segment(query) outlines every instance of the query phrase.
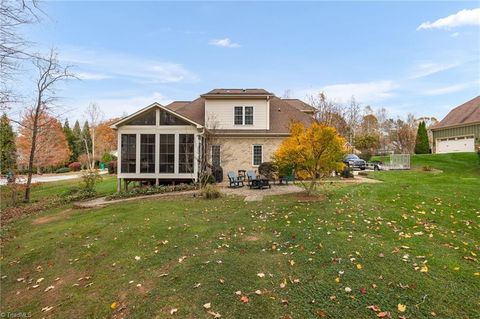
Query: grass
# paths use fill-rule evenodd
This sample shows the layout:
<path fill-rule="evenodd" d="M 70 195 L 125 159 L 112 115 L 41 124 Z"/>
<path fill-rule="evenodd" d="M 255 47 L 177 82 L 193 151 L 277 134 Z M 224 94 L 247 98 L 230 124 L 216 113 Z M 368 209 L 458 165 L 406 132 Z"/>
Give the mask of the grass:
<path fill-rule="evenodd" d="M 70 180 L 65 180 L 56 182 L 38 183 L 32 184 L 31 197 L 32 202 L 42 201 L 61 196 L 69 189 L 74 187 L 78 187 L 82 180 L 80 179 L 74 179 Z M 96 189 L 99 196 L 104 196 L 112 194 L 116 191 L 116 177 L 113 175 L 102 175 L 102 181 L 99 182 Z M 11 199 L 11 194 L 7 186 L 0 186 L 0 196 L 1 194 L 0 208 L 4 209 L 12 204 Z M 24 197 L 20 194 L 20 199 Z"/>
<path fill-rule="evenodd" d="M 440 171 L 424 172 L 420 170 L 377 172 L 370 175 L 384 182 L 325 189 L 327 197 L 324 201 L 298 202 L 295 196 L 270 197 L 261 202 L 246 203 L 236 197 L 211 200 L 184 198 L 127 202 L 96 209 L 83 210 L 61 207 L 14 222 L 2 244 L 1 261 L 1 311 L 30 312 L 33 317 L 52 317 L 209 318 L 218 313 L 224 318 L 376 318 L 376 313 L 366 307 L 376 305 L 396 319 L 401 315 L 409 318 L 478 318 L 480 312 L 479 221 L 480 213 L 480 168 L 475 154 L 413 156 L 414 166 L 429 165 Z M 403 314 L 397 310 L 398 303 L 408 306 Z M 210 314 L 202 307 L 206 303 L 211 303 Z M 248 296 L 249 303 L 240 302 L 240 296 Z M 37 288 L 33 288 L 38 278 L 44 278 Z M 42 312 L 43 307 L 53 307 L 49 312 Z M 55 288 L 45 292 L 48 285 Z"/>

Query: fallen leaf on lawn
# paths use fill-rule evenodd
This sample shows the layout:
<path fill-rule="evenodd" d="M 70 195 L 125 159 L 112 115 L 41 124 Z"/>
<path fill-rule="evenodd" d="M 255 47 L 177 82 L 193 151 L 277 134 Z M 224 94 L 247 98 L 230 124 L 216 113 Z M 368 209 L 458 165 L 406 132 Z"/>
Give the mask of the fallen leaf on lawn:
<path fill-rule="evenodd" d="M 221 318 L 221 315 L 217 312 L 218 313 L 211 311 L 206 312 L 211 315 L 215 318 Z"/>
<path fill-rule="evenodd" d="M 211 303 L 206 303 L 202 306 L 206 309 L 210 309 L 211 307 Z"/>
<path fill-rule="evenodd" d="M 242 296 L 240 299 L 241 302 L 246 304 L 247 302 L 248 304 L 249 300 L 248 296 Z"/>
<path fill-rule="evenodd" d="M 118 305 L 117 302 L 113 302 L 111 305 L 111 309 L 116 309 Z"/>
<path fill-rule="evenodd" d="M 176 308 L 174 308 L 170 310 L 170 314 L 173 315 L 177 313 L 178 311 L 178 309 Z"/>
<path fill-rule="evenodd" d="M 141 261 L 141 257 L 139 256 L 135 256 L 135 260 L 139 261 L 140 259 Z"/>
<path fill-rule="evenodd" d="M 353 290 L 349 287 L 345 287 L 344 291 L 345 289 L 345 292 L 349 293 Z"/>
<path fill-rule="evenodd" d="M 356 268 L 360 270 L 364 267 L 360 264 L 357 264 L 356 267 Z"/>
<path fill-rule="evenodd" d="M 39 287 L 39 285 L 33 285 L 32 288 L 35 289 Z"/>
<path fill-rule="evenodd" d="M 336 300 L 336 296 L 334 295 L 333 295 L 328 298 L 332 301 Z"/>
<path fill-rule="evenodd" d="M 285 278 L 280 284 L 280 288 L 285 288 L 287 285 L 287 281 Z"/>
<path fill-rule="evenodd" d="M 47 292 L 55 288 L 53 287 L 55 286 L 49 286 L 43 291 Z"/>
<path fill-rule="evenodd" d="M 428 272 L 429 269 L 427 265 L 423 265 L 420 270 L 420 272 L 426 272 L 424 273 Z"/>
<path fill-rule="evenodd" d="M 239 290 L 240 291 L 236 291 L 235 294 L 237 295 L 241 295 L 241 291 Z"/>
<path fill-rule="evenodd" d="M 402 304 L 399 303 L 397 306 L 399 312 L 405 312 L 406 310 L 406 305 Z"/>
<path fill-rule="evenodd" d="M 37 284 L 42 282 L 44 279 L 45 278 L 41 278 L 37 279 L 36 284 L 37 282 Z"/>
<path fill-rule="evenodd" d="M 43 312 L 47 312 L 51 310 L 52 309 L 54 308 L 51 306 L 45 306 L 47 307 L 43 307 L 41 311 Z"/>
<path fill-rule="evenodd" d="M 201 283 L 196 283 L 194 286 L 194 288 L 197 288 L 201 286 Z"/>
<path fill-rule="evenodd" d="M 256 289 L 255 294 L 260 295 L 262 294 L 262 291 L 261 290 L 257 290 Z"/>
<path fill-rule="evenodd" d="M 340 277 L 336 277 L 335 280 L 336 283 L 340 283 Z"/>
<path fill-rule="evenodd" d="M 265 274 L 263 273 L 258 273 L 257 276 L 261 278 L 264 278 L 265 276 Z"/>
<path fill-rule="evenodd" d="M 187 259 L 187 256 L 183 256 L 179 258 L 178 261 L 180 263 L 182 263 L 183 262 L 186 257 Z"/>
<path fill-rule="evenodd" d="M 362 294 L 366 294 L 366 288 L 365 287 L 361 287 L 360 289 L 360 293 Z"/>
<path fill-rule="evenodd" d="M 17 282 L 25 281 L 24 280 L 24 279 L 22 276 L 21 278 L 17 278 Z"/>
<path fill-rule="evenodd" d="M 292 267 L 295 263 L 295 261 L 293 260 L 289 260 L 289 263 Z"/>
<path fill-rule="evenodd" d="M 379 306 L 375 305 L 371 305 L 366 307 L 368 308 L 366 309 L 370 309 L 376 312 L 379 312 L 380 310 Z"/>
<path fill-rule="evenodd" d="M 325 312 L 321 310 L 317 310 L 316 314 L 317 314 L 318 317 L 326 317 L 326 313 Z"/>
<path fill-rule="evenodd" d="M 388 312 L 379 312 L 378 314 L 377 312 L 377 317 L 381 318 L 390 317 L 390 313 Z"/>

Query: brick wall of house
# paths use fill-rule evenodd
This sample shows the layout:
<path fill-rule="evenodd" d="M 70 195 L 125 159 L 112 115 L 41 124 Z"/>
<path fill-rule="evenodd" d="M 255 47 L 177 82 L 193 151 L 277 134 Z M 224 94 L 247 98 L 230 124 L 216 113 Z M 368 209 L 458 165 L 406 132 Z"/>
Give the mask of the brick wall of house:
<path fill-rule="evenodd" d="M 226 174 L 230 171 L 237 173 L 238 170 L 252 170 L 258 172 L 258 167 L 252 165 L 253 159 L 253 145 L 263 145 L 263 162 L 271 161 L 272 156 L 285 138 L 286 137 L 225 137 L 215 139 L 214 144 L 220 145 L 221 153 L 221 167 L 223 168 L 224 176 L 224 180 L 228 180 Z"/>

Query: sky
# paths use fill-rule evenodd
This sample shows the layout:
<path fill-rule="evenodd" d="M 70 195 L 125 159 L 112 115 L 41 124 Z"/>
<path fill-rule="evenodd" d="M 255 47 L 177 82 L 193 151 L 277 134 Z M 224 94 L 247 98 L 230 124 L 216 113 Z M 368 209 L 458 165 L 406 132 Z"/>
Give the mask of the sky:
<path fill-rule="evenodd" d="M 453 108 L 480 94 L 480 6 L 478 1 L 472 2 L 385 2 L 378 1 L 330 2 L 182 2 L 46 1 L 41 4 L 46 15 L 39 24 L 32 25 L 24 30 L 25 35 L 43 53 L 55 47 L 63 64 L 70 65 L 81 80 L 71 80 L 58 87 L 59 102 L 68 112 L 64 114 L 71 120 L 82 120 L 85 108 L 92 102 L 98 103 L 108 118 L 131 113 L 154 102 L 166 104 L 174 100 L 191 100 L 215 88 L 264 88 L 281 97 L 287 89 L 291 96 L 306 100 L 308 96 L 324 91 L 329 97 L 344 104 L 353 96 L 364 106 L 369 105 L 376 109 L 384 106 L 392 116 L 405 117 L 409 111 L 418 116 L 434 116 L 441 119 Z M 33 90 L 32 76 L 28 74 L 21 84 L 26 93 Z"/>

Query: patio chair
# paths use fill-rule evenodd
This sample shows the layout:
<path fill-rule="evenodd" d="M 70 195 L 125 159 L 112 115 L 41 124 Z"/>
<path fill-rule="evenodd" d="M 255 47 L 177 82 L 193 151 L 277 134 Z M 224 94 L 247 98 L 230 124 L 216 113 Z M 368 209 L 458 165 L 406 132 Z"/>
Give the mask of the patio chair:
<path fill-rule="evenodd" d="M 243 187 L 244 185 L 243 180 L 240 180 L 233 171 L 229 171 L 227 174 L 229 181 L 229 186 L 230 188 L 234 188 Z"/>
<path fill-rule="evenodd" d="M 248 185 L 250 188 L 257 187 L 257 181 L 256 183 L 257 178 L 255 172 L 250 170 L 246 172 Z"/>

